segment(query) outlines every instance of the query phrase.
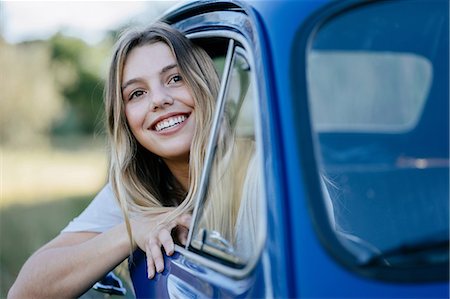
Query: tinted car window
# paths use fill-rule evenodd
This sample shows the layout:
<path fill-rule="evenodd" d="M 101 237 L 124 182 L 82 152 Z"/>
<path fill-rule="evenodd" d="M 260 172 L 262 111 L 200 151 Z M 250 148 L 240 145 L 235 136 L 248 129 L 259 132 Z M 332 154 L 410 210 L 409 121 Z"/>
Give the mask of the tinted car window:
<path fill-rule="evenodd" d="M 387 1 L 354 8 L 335 16 L 321 26 L 312 38 L 307 55 L 307 85 L 312 126 L 316 142 L 315 146 L 321 174 L 324 199 L 331 212 L 329 216 L 338 240 L 353 254 L 360 264 L 375 264 L 393 267 L 448 263 L 449 206 L 449 138 L 448 121 L 449 117 L 448 94 L 448 1 Z"/>

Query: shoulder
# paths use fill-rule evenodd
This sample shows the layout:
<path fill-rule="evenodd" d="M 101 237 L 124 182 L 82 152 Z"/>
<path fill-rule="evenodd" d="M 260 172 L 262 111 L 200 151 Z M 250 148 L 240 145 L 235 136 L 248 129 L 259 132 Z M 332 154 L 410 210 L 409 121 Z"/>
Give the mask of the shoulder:
<path fill-rule="evenodd" d="M 103 187 L 103 188 L 80 215 L 71 221 L 67 227 L 62 232 L 76 232 L 81 231 L 98 232 L 102 232 L 107 230 L 123 221 L 123 216 L 118 202 L 115 197 L 110 184 L 109 183 Z"/>

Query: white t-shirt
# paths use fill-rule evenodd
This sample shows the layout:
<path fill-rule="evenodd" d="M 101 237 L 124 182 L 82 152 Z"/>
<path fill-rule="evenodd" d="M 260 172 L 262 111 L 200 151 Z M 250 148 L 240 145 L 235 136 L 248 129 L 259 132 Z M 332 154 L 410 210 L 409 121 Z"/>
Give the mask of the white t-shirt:
<path fill-rule="evenodd" d="M 61 232 L 98 232 L 100 233 L 108 230 L 124 221 L 123 214 L 111 188 L 110 184 L 107 184 L 97 195 L 85 210 L 77 217 L 72 220 Z"/>

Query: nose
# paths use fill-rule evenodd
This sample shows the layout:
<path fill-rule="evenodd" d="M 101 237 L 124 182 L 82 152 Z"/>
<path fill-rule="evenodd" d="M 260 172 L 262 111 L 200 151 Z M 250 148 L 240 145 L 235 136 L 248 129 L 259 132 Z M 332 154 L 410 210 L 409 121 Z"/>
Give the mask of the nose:
<path fill-rule="evenodd" d="M 151 92 L 150 103 L 150 109 L 154 111 L 172 105 L 174 101 L 168 90 L 163 86 L 160 87 L 156 88 Z"/>

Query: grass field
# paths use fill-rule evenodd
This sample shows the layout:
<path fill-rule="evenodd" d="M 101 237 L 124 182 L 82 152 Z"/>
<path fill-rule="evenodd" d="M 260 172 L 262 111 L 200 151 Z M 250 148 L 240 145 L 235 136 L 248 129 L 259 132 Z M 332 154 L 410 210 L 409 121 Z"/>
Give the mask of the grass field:
<path fill-rule="evenodd" d="M 103 149 L 96 147 L 88 147 L 74 151 L 50 149 L 31 149 L 23 150 L 1 149 L 1 183 L 0 226 L 0 298 L 5 298 L 8 290 L 25 260 L 30 255 L 38 248 L 57 235 L 64 226 L 74 217 L 80 213 L 104 184 L 106 180 L 106 155 Z"/>
<path fill-rule="evenodd" d="M 63 227 L 87 205 L 92 196 L 86 196 L 84 197 L 78 197 L 66 198 L 55 201 L 48 201 L 46 200 L 41 203 L 31 204 L 17 204 L 9 206 L 0 210 L 0 231 L 1 235 L 0 254 L 1 287 L 0 298 L 5 298 L 8 290 L 25 260 L 37 249 L 49 240 L 56 236 Z"/>

